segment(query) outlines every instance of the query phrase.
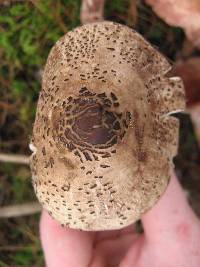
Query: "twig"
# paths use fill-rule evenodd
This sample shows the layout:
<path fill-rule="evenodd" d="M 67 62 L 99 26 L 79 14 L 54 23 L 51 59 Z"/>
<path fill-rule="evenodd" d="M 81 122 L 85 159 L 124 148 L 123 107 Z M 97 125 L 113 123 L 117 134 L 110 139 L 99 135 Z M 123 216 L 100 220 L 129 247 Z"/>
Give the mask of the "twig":
<path fill-rule="evenodd" d="M 82 2 L 80 16 L 81 23 L 84 24 L 93 22 L 102 21 L 104 18 L 104 14 L 103 16 L 104 10 L 104 8 L 105 0 L 82 0 Z"/>
<path fill-rule="evenodd" d="M 15 251 L 19 251 L 26 250 L 28 248 L 33 249 L 33 248 L 30 244 L 30 246 L 25 245 L 27 246 L 0 246 L 0 251 L 11 251 L 11 252 Z"/>
<path fill-rule="evenodd" d="M 6 154 L 0 153 L 0 161 L 5 162 L 15 163 L 29 165 L 29 157 L 24 155 L 16 155 Z"/>
<path fill-rule="evenodd" d="M 131 0 L 130 3 L 130 7 L 128 11 L 128 24 L 133 27 L 134 26 L 136 25 L 137 21 L 137 15 L 138 17 L 137 10 L 137 2 L 135 0 Z"/>
<path fill-rule="evenodd" d="M 8 206 L 2 207 L 0 207 L 0 218 L 6 218 L 15 217 L 31 215 L 31 214 L 38 213 L 42 210 L 41 205 L 37 202 L 30 202 L 32 203 L 21 204 Z"/>
<path fill-rule="evenodd" d="M 2 101 L 0 101 L 0 108 L 3 109 L 10 110 L 14 110 L 16 107 L 16 105 L 7 103 Z"/>
<path fill-rule="evenodd" d="M 8 265 L 4 262 L 0 260 L 0 267 L 11 267 Z"/>
<path fill-rule="evenodd" d="M 55 2 L 56 6 L 55 4 L 55 15 L 54 17 L 55 21 L 63 32 L 66 33 L 68 30 L 68 28 L 62 19 L 60 10 L 60 6 L 61 6 L 60 2 Z"/>

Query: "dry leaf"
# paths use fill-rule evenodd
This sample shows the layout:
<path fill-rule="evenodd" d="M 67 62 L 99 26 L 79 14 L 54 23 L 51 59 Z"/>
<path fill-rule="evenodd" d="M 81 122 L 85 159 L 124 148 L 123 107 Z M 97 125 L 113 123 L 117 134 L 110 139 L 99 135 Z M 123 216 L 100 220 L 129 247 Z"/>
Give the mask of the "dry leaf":
<path fill-rule="evenodd" d="M 178 62 L 175 66 L 172 75 L 176 75 L 181 77 L 185 85 L 187 109 L 191 116 L 195 129 L 199 144 L 200 144 L 200 57 L 194 57 L 184 61 Z"/>
<path fill-rule="evenodd" d="M 200 48 L 200 1 L 198 0 L 175 0 L 177 1 L 171 0 L 146 0 L 146 3 L 150 5 L 157 15 L 159 15 L 164 21 L 173 26 L 177 26 L 182 27 L 185 31 L 188 38 L 196 47 Z"/>

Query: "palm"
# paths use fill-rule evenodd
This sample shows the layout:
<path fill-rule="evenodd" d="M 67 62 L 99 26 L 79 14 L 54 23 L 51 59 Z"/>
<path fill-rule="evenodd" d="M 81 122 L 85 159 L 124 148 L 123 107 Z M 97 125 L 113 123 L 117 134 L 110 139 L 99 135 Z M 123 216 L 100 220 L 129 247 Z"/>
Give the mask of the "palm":
<path fill-rule="evenodd" d="M 46 257 L 47 267 L 177 267 L 200 267 L 200 225 L 199 221 L 186 202 L 184 194 L 175 178 L 173 178 L 165 194 L 156 206 L 142 217 L 142 221 L 145 233 L 140 235 L 135 232 L 134 225 L 129 226 L 121 230 L 96 232 L 85 232 L 69 229 L 62 228 L 44 212 L 41 222 L 41 229 L 42 241 Z"/>

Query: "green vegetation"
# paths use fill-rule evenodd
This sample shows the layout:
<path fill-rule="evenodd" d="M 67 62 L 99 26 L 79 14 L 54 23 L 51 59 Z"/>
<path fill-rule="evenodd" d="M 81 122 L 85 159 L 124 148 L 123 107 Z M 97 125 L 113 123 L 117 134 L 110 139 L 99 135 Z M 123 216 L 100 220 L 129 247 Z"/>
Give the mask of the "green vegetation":
<path fill-rule="evenodd" d="M 1 23 L 0 40 L 1 67 L 0 72 L 0 91 L 2 96 L 9 95 L 13 102 L 23 103 L 18 111 L 18 119 L 24 123 L 27 128 L 28 125 L 31 133 L 30 121 L 33 121 L 35 113 L 35 104 L 40 86 L 40 75 L 50 49 L 57 40 L 65 33 L 79 24 L 79 18 L 80 0 L 75 0 L 56 1 L 48 0 L 46 1 L 34 1 L 35 4 L 29 1 L 22 3 L 15 4 L 10 7 L 5 7 L 1 8 L 0 25 Z"/>
<path fill-rule="evenodd" d="M 1 59 L 0 68 L 0 119 L 0 150 L 5 152 L 14 153 L 29 153 L 28 148 L 28 144 L 32 128 L 32 124 L 35 116 L 36 104 L 40 87 L 42 70 L 49 52 L 54 43 L 65 33 L 79 24 L 79 20 L 80 0 L 72 0 L 54 1 L 48 0 L 46 1 L 34 1 L 35 5 L 30 1 L 26 1 L 8 6 L 0 6 L 1 10 L 0 21 L 0 55 Z M 0 252 L 0 267 L 6 267 L 11 266 L 38 267 L 43 266 L 43 256 L 40 243 L 38 237 L 38 216 L 32 216 L 25 218 L 20 218 L 0 221 L 0 249 L 6 248 Z M 0 189 L 0 205 L 13 204 L 34 200 L 35 198 L 31 184 L 29 168 L 22 166 L 17 166 L 10 164 L 0 164 L 0 174 L 1 178 Z"/>

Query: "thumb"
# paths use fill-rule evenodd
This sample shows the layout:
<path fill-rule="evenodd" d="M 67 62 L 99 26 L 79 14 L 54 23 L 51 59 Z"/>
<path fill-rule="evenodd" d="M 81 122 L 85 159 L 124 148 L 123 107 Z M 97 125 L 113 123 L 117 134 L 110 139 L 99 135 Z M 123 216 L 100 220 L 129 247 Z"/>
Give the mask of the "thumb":
<path fill-rule="evenodd" d="M 46 267 L 64 267 L 68 266 L 73 267 L 84 267 L 88 266 L 92 256 L 93 244 L 92 245 L 93 238 L 92 233 L 87 232 L 83 232 L 76 230 L 66 228 L 62 228 L 57 222 L 50 217 L 46 211 L 43 211 L 40 223 L 40 231 L 42 244 L 44 251 L 46 263 Z"/>

